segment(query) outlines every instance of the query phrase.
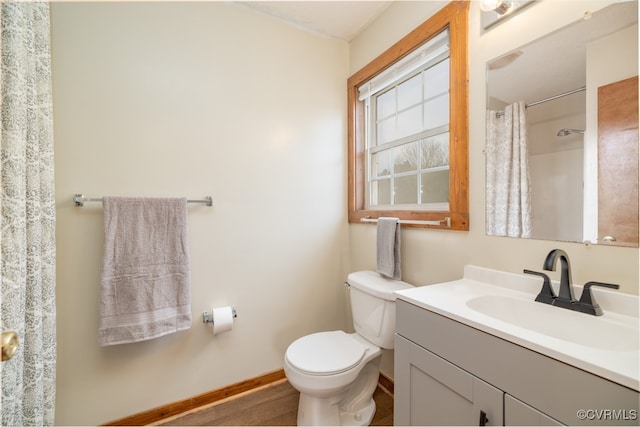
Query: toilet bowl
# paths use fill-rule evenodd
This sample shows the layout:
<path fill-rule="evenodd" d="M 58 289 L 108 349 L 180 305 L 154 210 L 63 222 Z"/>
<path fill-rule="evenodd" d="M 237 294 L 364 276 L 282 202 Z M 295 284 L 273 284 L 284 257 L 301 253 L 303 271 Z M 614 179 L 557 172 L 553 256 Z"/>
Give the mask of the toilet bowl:
<path fill-rule="evenodd" d="M 363 271 L 350 274 L 348 280 L 355 333 L 347 333 L 343 331 L 330 331 L 311 334 L 295 340 L 285 352 L 284 368 L 286 376 L 291 385 L 300 392 L 297 425 L 368 425 L 373 418 L 376 409 L 373 394 L 377 386 L 379 374 L 379 366 L 383 348 L 393 348 L 393 336 L 395 332 L 395 290 L 405 289 L 412 286 L 404 282 L 385 278 L 375 272 Z"/>
<path fill-rule="evenodd" d="M 342 331 L 331 331 L 308 335 L 293 342 L 285 355 L 285 373 L 291 385 L 302 393 L 298 409 L 298 425 L 367 425 L 371 420 L 375 412 L 375 405 L 371 398 L 378 382 L 380 356 L 382 352 L 381 348 L 369 343 L 357 334 L 348 334 Z M 359 399 L 346 393 L 357 380 L 359 381 L 359 390 L 362 395 Z"/>

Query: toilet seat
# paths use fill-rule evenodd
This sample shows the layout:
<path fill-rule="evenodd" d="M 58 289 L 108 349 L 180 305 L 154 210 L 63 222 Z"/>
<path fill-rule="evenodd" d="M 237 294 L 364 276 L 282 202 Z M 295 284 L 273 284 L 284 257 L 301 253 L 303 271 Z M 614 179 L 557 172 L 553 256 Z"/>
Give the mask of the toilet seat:
<path fill-rule="evenodd" d="M 286 357 L 291 366 L 305 374 L 322 376 L 338 374 L 350 370 L 362 361 L 367 350 L 366 346 L 342 331 L 330 331 L 317 333 L 305 336 L 293 342 L 286 351 Z"/>

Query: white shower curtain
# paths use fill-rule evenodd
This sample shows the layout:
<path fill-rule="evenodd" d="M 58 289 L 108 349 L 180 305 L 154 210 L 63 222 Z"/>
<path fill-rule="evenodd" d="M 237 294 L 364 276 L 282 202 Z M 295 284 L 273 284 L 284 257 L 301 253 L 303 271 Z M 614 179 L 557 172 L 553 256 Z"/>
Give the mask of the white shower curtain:
<path fill-rule="evenodd" d="M 49 37 L 49 4 L 44 2 L 4 2 L 0 3 L 1 40 L 0 45 L 0 109 L 1 114 L 0 155 L 1 191 L 0 195 L 1 297 L 0 330 L 5 331 L 13 330 L 19 334 L 20 346 L 13 358 L 0 364 L 2 393 L 0 401 L 1 425 L 6 426 L 54 425 L 56 344 L 55 269 L 55 218 L 50 44 Z"/>
<path fill-rule="evenodd" d="M 531 217 L 531 204 L 528 159 L 528 154 L 526 114 L 525 105 L 522 100 L 506 107 L 503 112 L 487 111 L 486 175 L 486 231 L 488 235 L 515 237 L 530 237 L 532 232 Z"/>

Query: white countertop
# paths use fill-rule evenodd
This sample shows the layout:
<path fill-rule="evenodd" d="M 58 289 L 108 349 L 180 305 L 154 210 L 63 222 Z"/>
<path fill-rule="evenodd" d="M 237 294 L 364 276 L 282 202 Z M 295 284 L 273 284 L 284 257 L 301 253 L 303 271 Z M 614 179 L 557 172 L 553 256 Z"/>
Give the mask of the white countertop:
<path fill-rule="evenodd" d="M 638 297 L 614 291 L 592 288 L 594 297 L 604 311 L 603 316 L 594 316 L 540 303 L 534 301 L 542 285 L 542 278 L 502 272 L 475 266 L 465 266 L 464 278 L 449 282 L 397 291 L 398 298 L 480 330 L 638 391 L 640 391 L 640 372 Z M 580 297 L 582 288 L 574 286 L 574 295 L 576 299 Z M 495 312 L 487 303 L 496 302 Z M 508 321 L 509 316 L 516 316 L 515 322 Z"/>

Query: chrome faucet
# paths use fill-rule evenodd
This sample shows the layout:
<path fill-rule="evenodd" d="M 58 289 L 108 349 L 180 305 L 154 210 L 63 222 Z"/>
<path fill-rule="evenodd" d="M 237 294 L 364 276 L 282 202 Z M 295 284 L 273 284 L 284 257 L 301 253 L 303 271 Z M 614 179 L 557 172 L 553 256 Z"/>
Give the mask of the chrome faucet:
<path fill-rule="evenodd" d="M 554 299 L 553 304 L 564 308 L 573 309 L 574 304 L 577 302 L 574 298 L 572 288 L 572 280 L 570 263 L 568 254 L 563 250 L 559 249 L 555 249 L 550 251 L 545 260 L 543 265 L 543 269 L 549 271 L 555 271 L 558 258 L 560 259 L 561 265 L 561 274 L 559 291 L 557 297 Z"/>

